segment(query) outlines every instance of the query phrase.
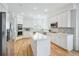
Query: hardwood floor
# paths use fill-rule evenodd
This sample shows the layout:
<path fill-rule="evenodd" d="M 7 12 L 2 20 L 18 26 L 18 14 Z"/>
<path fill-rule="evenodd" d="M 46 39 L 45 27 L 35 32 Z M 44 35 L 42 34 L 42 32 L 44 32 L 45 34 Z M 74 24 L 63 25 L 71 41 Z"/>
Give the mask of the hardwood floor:
<path fill-rule="evenodd" d="M 9 49 L 9 53 L 10 51 L 9 55 L 20 56 L 32 56 L 33 54 L 31 46 L 31 39 L 29 38 L 25 39 L 21 39 L 16 41 L 9 41 L 9 46 L 8 44 L 9 48 L 8 46 Z M 14 45 L 13 46 L 13 44 L 14 44 Z"/>
<path fill-rule="evenodd" d="M 63 49 L 52 43 L 51 44 L 51 56 L 79 56 L 79 51 L 68 51 Z"/>
<path fill-rule="evenodd" d="M 10 54 L 8 55 L 21 56 L 33 56 L 33 54 L 31 46 L 31 41 L 33 41 L 29 38 L 25 38 L 23 39 L 17 40 L 16 42 L 14 41 L 9 41 L 8 46 Z M 70 51 L 70 52 L 62 49 L 57 46 L 56 45 L 51 43 L 51 56 L 79 56 L 79 51 Z"/>
<path fill-rule="evenodd" d="M 31 39 L 27 38 L 28 39 L 24 39 L 16 41 L 14 45 L 14 55 L 17 56 L 32 56 L 32 52 L 31 43 Z"/>

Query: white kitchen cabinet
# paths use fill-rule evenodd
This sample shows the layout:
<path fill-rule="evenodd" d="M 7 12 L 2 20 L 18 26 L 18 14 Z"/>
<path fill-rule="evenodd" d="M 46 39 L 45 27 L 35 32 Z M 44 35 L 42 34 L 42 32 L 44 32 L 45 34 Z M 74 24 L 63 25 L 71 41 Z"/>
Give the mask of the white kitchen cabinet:
<path fill-rule="evenodd" d="M 65 13 L 63 13 L 61 17 L 62 17 L 62 27 L 67 27 L 68 25 L 68 15 L 65 11 Z"/>
<path fill-rule="evenodd" d="M 21 15 L 17 15 L 17 24 L 23 24 L 23 16 Z"/>
<path fill-rule="evenodd" d="M 63 13 L 62 18 L 63 16 L 62 20 L 63 18 L 63 26 L 66 27 L 70 27 L 70 19 L 71 21 L 70 17 L 71 19 L 70 12 L 71 11 L 66 11 L 68 12 Z"/>
<path fill-rule="evenodd" d="M 73 50 L 73 35 L 72 34 L 60 33 L 53 33 L 52 36 L 52 42 L 63 48 L 68 50 L 69 51 Z"/>
<path fill-rule="evenodd" d="M 73 35 L 69 34 L 68 36 L 67 34 L 67 49 L 70 50 L 68 51 L 73 50 Z"/>
<path fill-rule="evenodd" d="M 70 12 L 68 11 L 65 12 L 58 15 L 58 27 L 70 27 Z"/>
<path fill-rule="evenodd" d="M 49 41 L 48 35 L 44 35 L 39 33 L 36 33 L 33 37 L 32 44 L 32 48 L 34 56 L 49 56 L 51 51 L 50 45 L 51 47 L 50 43 L 50 39 Z"/>
<path fill-rule="evenodd" d="M 63 18 L 62 20 L 62 14 L 61 14 L 59 15 L 58 16 L 58 27 L 63 27 L 63 20 L 62 22 Z"/>
<path fill-rule="evenodd" d="M 58 27 L 70 27 L 70 23 L 71 19 L 70 15 L 70 11 L 66 11 L 64 12 L 59 14 L 52 17 L 50 21 L 50 25 L 52 23 L 58 22 Z"/>
<path fill-rule="evenodd" d="M 21 19 L 17 19 L 17 24 L 23 24 L 23 20 Z"/>

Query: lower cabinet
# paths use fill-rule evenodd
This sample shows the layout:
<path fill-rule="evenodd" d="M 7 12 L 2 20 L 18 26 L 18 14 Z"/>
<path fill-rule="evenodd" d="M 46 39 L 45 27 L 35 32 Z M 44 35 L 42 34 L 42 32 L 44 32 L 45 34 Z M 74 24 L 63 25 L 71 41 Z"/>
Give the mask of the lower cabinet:
<path fill-rule="evenodd" d="M 73 50 L 73 35 L 72 34 L 60 33 L 53 33 L 52 36 L 52 42 L 65 49 L 69 51 Z"/>
<path fill-rule="evenodd" d="M 41 40 L 37 39 L 39 40 L 33 40 L 32 43 L 32 48 L 34 56 L 48 56 L 52 53 L 50 53 L 51 51 L 50 44 L 50 40 L 46 39 L 39 39 Z"/>

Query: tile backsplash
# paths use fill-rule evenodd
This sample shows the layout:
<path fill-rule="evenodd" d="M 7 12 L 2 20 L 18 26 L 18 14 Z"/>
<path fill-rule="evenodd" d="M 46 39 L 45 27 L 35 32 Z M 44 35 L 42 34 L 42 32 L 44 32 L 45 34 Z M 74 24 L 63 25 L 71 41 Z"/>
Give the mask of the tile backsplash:
<path fill-rule="evenodd" d="M 63 33 L 74 34 L 74 28 L 70 27 L 61 27 L 57 28 L 53 28 L 49 29 L 52 31 L 50 32 L 54 32 Z"/>

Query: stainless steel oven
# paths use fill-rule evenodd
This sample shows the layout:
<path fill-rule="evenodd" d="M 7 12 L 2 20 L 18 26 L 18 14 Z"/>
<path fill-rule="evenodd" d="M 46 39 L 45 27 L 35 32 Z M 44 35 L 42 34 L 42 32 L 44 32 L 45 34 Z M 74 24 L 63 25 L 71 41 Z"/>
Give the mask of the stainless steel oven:
<path fill-rule="evenodd" d="M 22 30 L 22 26 L 24 26 L 22 24 L 18 24 L 18 30 Z"/>
<path fill-rule="evenodd" d="M 23 35 L 23 24 L 19 24 L 17 25 L 18 27 L 18 31 L 17 35 Z"/>

